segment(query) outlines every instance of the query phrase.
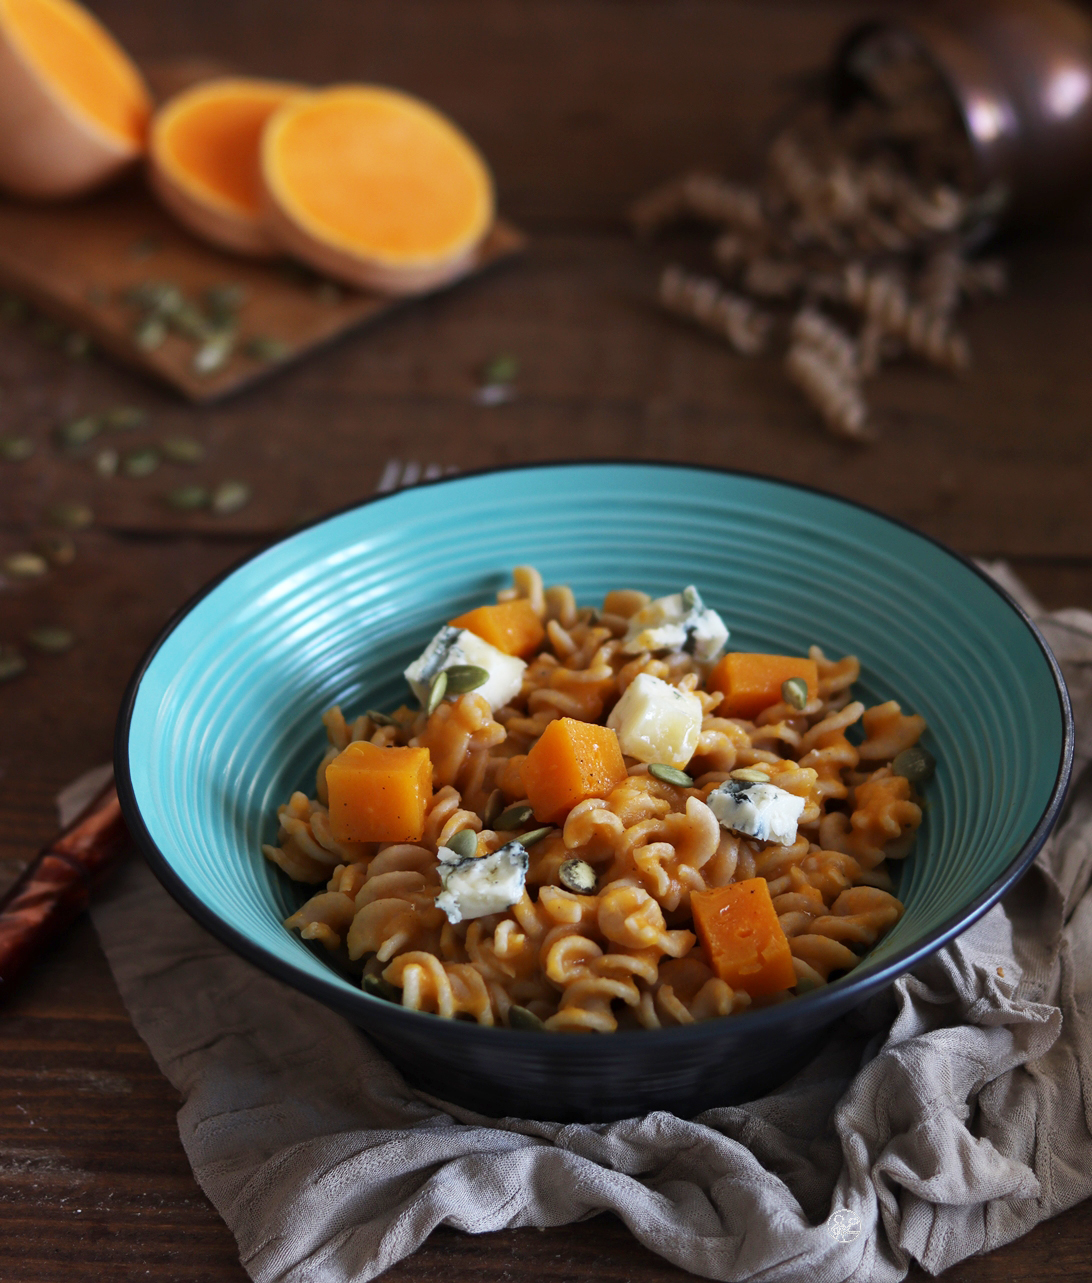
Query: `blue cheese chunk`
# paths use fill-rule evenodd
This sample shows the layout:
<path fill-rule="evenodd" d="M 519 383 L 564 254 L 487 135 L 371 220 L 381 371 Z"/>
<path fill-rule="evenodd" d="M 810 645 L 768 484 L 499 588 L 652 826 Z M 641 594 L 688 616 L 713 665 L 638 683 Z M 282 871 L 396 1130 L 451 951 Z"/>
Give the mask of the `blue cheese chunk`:
<path fill-rule="evenodd" d="M 445 624 L 435 635 L 419 658 L 405 670 L 405 677 L 422 706 L 426 705 L 430 688 L 437 675 L 443 670 L 458 665 L 475 665 L 489 672 L 489 680 L 472 692 L 485 698 L 493 711 L 510 702 L 520 690 L 526 665 L 522 659 L 505 654 L 470 631 Z"/>
<path fill-rule="evenodd" d="M 665 763 L 680 769 L 686 766 L 696 750 L 701 731 L 703 713 L 701 701 L 693 693 L 682 691 L 651 674 L 641 673 L 630 684 L 608 717 L 607 726 L 616 731 L 622 752 L 644 763 Z"/>
<path fill-rule="evenodd" d="M 446 847 L 439 850 L 440 865 L 438 871 L 443 887 L 435 902 L 452 924 L 501 912 L 517 902 L 522 897 L 529 863 L 528 852 L 518 840 L 513 840 L 487 856 L 460 858 Z"/>
<path fill-rule="evenodd" d="M 630 655 L 643 651 L 684 650 L 703 663 L 716 658 L 730 635 L 718 612 L 706 608 L 697 589 L 692 584 L 681 592 L 653 600 L 631 616 L 622 649 Z"/>
<path fill-rule="evenodd" d="M 798 820 L 806 805 L 805 799 L 772 784 L 729 779 L 708 795 L 705 801 L 724 828 L 761 840 L 790 845 L 796 840 Z"/>

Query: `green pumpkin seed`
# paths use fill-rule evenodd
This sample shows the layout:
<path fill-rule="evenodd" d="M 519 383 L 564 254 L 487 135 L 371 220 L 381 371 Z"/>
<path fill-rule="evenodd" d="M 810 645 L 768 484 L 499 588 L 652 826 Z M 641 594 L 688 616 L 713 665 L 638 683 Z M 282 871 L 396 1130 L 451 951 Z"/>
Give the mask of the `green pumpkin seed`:
<path fill-rule="evenodd" d="M 149 280 L 135 284 L 124 291 L 122 298 L 126 303 L 149 312 L 154 312 L 164 317 L 172 315 L 180 310 L 185 304 L 185 298 L 180 288 L 174 282 Z"/>
<path fill-rule="evenodd" d="M 519 363 L 517 358 L 510 354 L 500 354 L 490 360 L 484 367 L 482 373 L 482 382 L 486 385 L 494 385 L 512 383 L 519 373 Z"/>
<path fill-rule="evenodd" d="M 372 709 L 368 709 L 365 714 L 372 722 L 375 726 L 380 727 L 395 725 L 395 720 L 388 715 L 380 711 Z"/>
<path fill-rule="evenodd" d="M 896 754 L 891 764 L 892 773 L 905 778 L 913 784 L 922 784 L 932 777 L 935 771 L 936 763 L 934 757 L 925 749 L 919 745 L 915 745 Z"/>
<path fill-rule="evenodd" d="M 85 528 L 93 523 L 94 519 L 93 511 L 87 504 L 66 502 L 52 505 L 48 510 L 48 517 L 54 524 L 74 529 Z"/>
<path fill-rule="evenodd" d="M 29 438 L 10 435 L 0 436 L 0 458 L 7 462 L 22 462 L 31 457 L 35 448 L 34 442 Z"/>
<path fill-rule="evenodd" d="M 192 367 L 195 373 L 203 375 L 211 375 L 222 369 L 228 362 L 232 354 L 234 343 L 233 336 L 218 336 L 202 343 L 193 356 Z"/>
<path fill-rule="evenodd" d="M 554 831 L 553 826 L 545 826 L 520 835 L 517 840 L 523 845 L 525 849 L 536 843 L 549 834 Z"/>
<path fill-rule="evenodd" d="M 795 986 L 795 993 L 799 996 L 819 988 L 820 984 L 809 977 L 799 977 Z"/>
<path fill-rule="evenodd" d="M 193 341 L 201 341 L 214 338 L 221 338 L 220 330 L 225 328 L 224 324 L 216 325 L 194 304 L 184 299 L 181 304 L 170 313 L 169 319 L 171 327 L 175 332 Z"/>
<path fill-rule="evenodd" d="M 796 711 L 803 711 L 808 701 L 808 684 L 804 678 L 794 677 L 783 682 L 781 686 L 781 695 L 783 702 Z"/>
<path fill-rule="evenodd" d="M 44 557 L 37 553 L 28 551 L 18 551 L 5 557 L 2 564 L 5 572 L 15 578 L 31 579 L 40 577 L 46 574 L 48 570 L 48 564 Z"/>
<path fill-rule="evenodd" d="M 134 325 L 132 332 L 134 342 L 143 351 L 150 352 L 158 349 L 166 340 L 168 333 L 167 325 L 160 316 L 152 315 L 143 318 Z"/>
<path fill-rule="evenodd" d="M 200 442 L 188 437 L 170 437 L 161 441 L 160 448 L 163 456 L 171 462 L 190 465 L 201 462 L 206 457 L 206 449 Z"/>
<path fill-rule="evenodd" d="M 36 540 L 36 549 L 54 565 L 68 565 L 74 561 L 76 553 L 75 545 L 72 540 L 65 536 L 59 535 L 45 535 Z"/>
<path fill-rule="evenodd" d="M 396 1004 L 401 1004 L 401 990 L 379 976 L 366 974 L 362 978 L 361 986 L 364 992 L 374 997 Z"/>
<path fill-rule="evenodd" d="M 207 487 L 197 484 L 190 484 L 173 488 L 166 494 L 166 500 L 169 506 L 180 511 L 193 511 L 206 508 L 210 505 L 212 497 Z"/>
<path fill-rule="evenodd" d="M 452 696 L 467 693 L 485 684 L 489 679 L 490 674 L 487 669 L 474 665 L 451 665 L 446 670 L 448 680 L 447 685 L 447 695 Z"/>
<path fill-rule="evenodd" d="M 137 479 L 148 476 L 157 470 L 160 465 L 160 455 L 155 449 L 148 447 L 129 452 L 124 457 L 121 462 L 121 471 L 126 477 Z"/>
<path fill-rule="evenodd" d="M 29 309 L 27 303 L 21 297 L 6 291 L 0 298 L 0 313 L 4 320 L 15 323 L 23 321 L 27 316 Z"/>
<path fill-rule="evenodd" d="M 0 682 L 12 680 L 22 674 L 27 669 L 27 661 L 17 648 L 10 646 L 0 645 Z"/>
<path fill-rule="evenodd" d="M 527 1031 L 541 1031 L 545 1029 L 544 1022 L 527 1008 L 514 1004 L 509 1007 L 507 1015 L 508 1026 L 513 1029 Z"/>
<path fill-rule="evenodd" d="M 492 827 L 498 830 L 513 830 L 521 827 L 532 818 L 533 810 L 529 804 L 514 804 L 498 815 Z"/>
<path fill-rule="evenodd" d="M 435 679 L 430 688 L 425 710 L 428 715 L 432 714 L 443 700 L 447 689 L 448 679 L 446 670 L 442 670 Z"/>
<path fill-rule="evenodd" d="M 66 450 L 77 450 L 88 444 L 102 431 L 103 423 L 101 416 L 88 414 L 80 416 L 59 425 L 55 433 L 55 438 L 59 447 Z"/>
<path fill-rule="evenodd" d="M 578 859 L 570 859 L 561 864 L 559 870 L 559 879 L 563 887 L 576 894 L 590 894 L 596 890 L 597 878 L 594 868 L 584 860 Z"/>
<path fill-rule="evenodd" d="M 254 360 L 269 362 L 280 360 L 287 356 L 291 350 L 289 345 L 282 340 L 275 337 L 264 335 L 257 335 L 249 339 L 244 346 L 244 354 Z"/>
<path fill-rule="evenodd" d="M 26 638 L 28 644 L 38 651 L 48 654 L 59 654 L 70 649 L 74 642 L 74 636 L 68 629 L 57 626 L 40 626 L 30 631 Z"/>
<path fill-rule="evenodd" d="M 478 842 L 477 835 L 473 830 L 465 829 L 457 832 L 446 842 L 446 847 L 457 854 L 462 859 L 468 859 L 476 854 Z"/>
<path fill-rule="evenodd" d="M 249 485 L 243 482 L 235 481 L 227 481 L 220 484 L 213 493 L 211 503 L 212 511 L 218 515 L 230 515 L 242 509 L 250 501 L 252 491 Z"/>
<path fill-rule="evenodd" d="M 106 477 L 115 475 L 118 471 L 119 461 L 119 452 L 111 447 L 98 452 L 95 458 L 94 465 L 95 470 L 98 475 Z"/>
<path fill-rule="evenodd" d="M 741 768 L 730 772 L 730 778 L 747 782 L 756 783 L 769 783 L 769 776 L 764 772 L 755 768 Z"/>
<path fill-rule="evenodd" d="M 648 768 L 648 773 L 660 781 L 677 787 L 686 788 L 692 787 L 694 782 L 692 777 L 685 772 L 668 764 L 662 763 L 651 763 Z"/>
<path fill-rule="evenodd" d="M 101 417 L 106 428 L 113 431 L 127 431 L 136 429 L 144 425 L 148 417 L 147 412 L 138 407 L 122 405 L 113 407 L 105 411 Z"/>
<path fill-rule="evenodd" d="M 495 828 L 495 822 L 503 810 L 504 800 L 503 792 L 499 789 L 494 789 L 489 796 L 482 813 L 483 828 L 491 829 Z"/>

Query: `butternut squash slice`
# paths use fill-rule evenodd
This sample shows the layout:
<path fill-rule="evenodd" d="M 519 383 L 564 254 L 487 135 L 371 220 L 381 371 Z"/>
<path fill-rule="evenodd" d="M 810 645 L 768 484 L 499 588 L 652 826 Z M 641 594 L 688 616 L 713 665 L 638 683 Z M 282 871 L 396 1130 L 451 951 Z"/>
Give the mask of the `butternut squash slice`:
<path fill-rule="evenodd" d="M 108 180 L 142 154 L 152 100 L 139 72 L 123 50 L 93 16 L 72 0 L 0 0 L 0 186 L 20 196 L 58 199 L 82 194 Z"/>
<path fill-rule="evenodd" d="M 270 119 L 263 134 L 261 165 L 270 223 L 286 249 L 325 274 L 353 285 L 397 295 L 418 293 L 445 283 L 463 271 L 494 220 L 493 182 L 482 156 L 460 130 L 436 109 L 406 94 L 379 86 L 338 86 L 287 102 Z"/>
<path fill-rule="evenodd" d="M 199 84 L 174 96 L 154 115 L 149 136 L 149 177 L 153 189 L 166 208 L 193 233 L 224 249 L 255 256 L 275 256 L 281 246 L 265 225 L 259 159 L 262 130 L 274 111 L 301 91 L 299 86 L 286 83 L 242 78 L 222 78 Z"/>

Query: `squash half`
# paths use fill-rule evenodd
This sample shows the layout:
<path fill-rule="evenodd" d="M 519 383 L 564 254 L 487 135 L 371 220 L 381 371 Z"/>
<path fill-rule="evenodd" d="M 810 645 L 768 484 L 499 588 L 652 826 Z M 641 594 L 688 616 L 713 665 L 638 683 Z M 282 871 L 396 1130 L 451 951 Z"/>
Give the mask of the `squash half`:
<path fill-rule="evenodd" d="M 240 78 L 224 78 L 205 82 L 175 95 L 158 110 L 152 122 L 149 139 L 149 177 L 153 190 L 168 210 L 195 234 L 225 249 L 256 256 L 272 256 L 280 252 L 280 246 L 265 225 L 259 159 L 262 130 L 272 113 L 301 91 L 300 86 L 279 82 Z"/>
<path fill-rule="evenodd" d="M 494 220 L 492 176 L 478 150 L 452 122 L 431 106 L 406 94 L 382 87 L 346 84 L 289 101 L 270 118 L 262 138 L 261 168 L 270 225 L 286 249 L 321 271 L 347 283 L 391 294 L 413 294 L 448 282 L 463 271 Z"/>
<path fill-rule="evenodd" d="M 78 195 L 108 180 L 142 153 L 152 102 L 139 71 L 114 39 L 93 16 L 72 0 L 0 0 L 0 185 L 19 195 L 40 198 L 62 198 Z"/>

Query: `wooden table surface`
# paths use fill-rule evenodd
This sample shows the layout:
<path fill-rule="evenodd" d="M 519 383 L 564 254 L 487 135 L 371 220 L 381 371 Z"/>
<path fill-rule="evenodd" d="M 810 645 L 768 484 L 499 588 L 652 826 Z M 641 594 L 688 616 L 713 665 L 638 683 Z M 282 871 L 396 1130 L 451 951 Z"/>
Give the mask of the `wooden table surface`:
<path fill-rule="evenodd" d="M 145 63 L 201 54 L 256 73 L 317 81 L 366 77 L 411 89 L 449 110 L 481 144 L 496 170 L 502 209 L 534 236 L 526 258 L 447 296 L 428 301 L 225 404 L 198 410 L 100 359 L 76 361 L 40 340 L 32 326 L 0 323 L 0 432 L 26 432 L 41 443 L 31 461 L 0 465 L 0 554 L 28 547 L 57 499 L 90 502 L 97 522 L 76 535 L 77 559 L 38 580 L 0 587 L 0 641 L 16 640 L 37 624 L 65 624 L 79 639 L 66 655 L 34 657 L 25 675 L 0 688 L 0 872 L 9 880 L 53 832 L 55 792 L 78 773 L 109 758 L 115 710 L 131 669 L 171 612 L 212 575 L 299 521 L 372 492 L 388 459 L 470 468 L 516 460 L 587 457 L 666 457 L 762 470 L 871 503 L 973 554 L 1006 557 L 1048 605 L 1092 605 L 1090 329 L 1092 325 L 1092 209 L 1086 206 L 1007 244 L 1014 288 L 968 317 L 975 367 L 961 382 L 908 366 L 885 374 L 874 394 L 884 437 L 864 450 L 825 437 L 771 359 L 746 362 L 658 313 L 651 302 L 659 254 L 631 242 L 620 217 L 628 201 L 659 180 L 695 163 L 747 173 L 770 122 L 862 5 L 757 0 L 340 0 L 95 0 L 93 6 Z M 130 1024 L 92 930 L 85 919 L 36 969 L 0 1014 L 0 1279 L 48 1283 L 97 1279 L 241 1283 L 233 1239 L 192 1180 L 175 1128 L 176 1097 Z M 387 1280 L 645 1280 L 689 1277 L 636 1245 L 618 1221 L 605 1217 L 572 1228 L 467 1236 L 440 1230 Z M 186 433 L 209 446 L 200 478 L 249 480 L 255 500 L 236 515 L 215 520 L 172 513 L 161 494 L 192 475 L 168 466 L 146 480 L 103 478 L 48 446 L 50 427 L 63 417 L 120 403 L 146 408 L 152 436 Z M 998 1252 L 957 1266 L 946 1276 L 959 1282 L 1080 1277 L 1092 1247 L 1092 1211 L 1085 1203 Z M 502 351 L 521 360 L 517 400 L 491 408 L 473 401 L 480 365 Z"/>

